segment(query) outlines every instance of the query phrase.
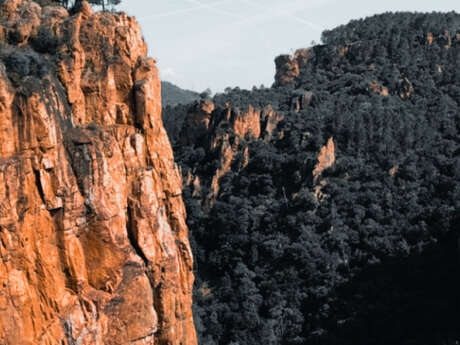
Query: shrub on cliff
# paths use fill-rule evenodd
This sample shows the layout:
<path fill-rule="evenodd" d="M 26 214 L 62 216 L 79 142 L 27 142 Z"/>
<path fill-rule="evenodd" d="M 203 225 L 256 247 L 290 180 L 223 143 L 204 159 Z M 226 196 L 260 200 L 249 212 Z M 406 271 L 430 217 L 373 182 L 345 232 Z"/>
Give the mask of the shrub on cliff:
<path fill-rule="evenodd" d="M 8 47 L 4 47 L 3 49 L 0 49 L 0 60 L 4 63 L 9 78 L 15 87 L 21 86 L 24 78 L 32 79 L 31 78 L 41 79 L 50 72 L 50 66 L 48 61 L 42 56 L 33 51 L 27 50 L 19 50 Z"/>
<path fill-rule="evenodd" d="M 46 27 L 40 26 L 36 35 L 30 38 L 30 43 L 37 52 L 42 53 L 54 54 L 59 44 L 59 40 L 56 36 L 50 29 Z"/>

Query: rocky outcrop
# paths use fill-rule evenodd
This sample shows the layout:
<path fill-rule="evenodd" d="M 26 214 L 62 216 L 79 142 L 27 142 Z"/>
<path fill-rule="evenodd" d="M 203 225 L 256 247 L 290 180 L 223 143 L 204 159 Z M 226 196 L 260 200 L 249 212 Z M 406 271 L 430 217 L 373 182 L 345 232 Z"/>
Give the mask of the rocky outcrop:
<path fill-rule="evenodd" d="M 211 115 L 215 108 L 214 103 L 209 100 L 201 100 L 201 101 L 194 103 L 187 113 L 185 120 L 185 122 L 180 140 L 183 143 L 194 143 L 197 139 L 206 134 L 209 128 L 210 123 L 211 119 Z"/>
<path fill-rule="evenodd" d="M 292 82 L 299 76 L 300 70 L 306 66 L 313 52 L 312 50 L 307 48 L 303 48 L 296 51 L 293 56 L 289 55 L 281 55 L 276 58 L 275 61 L 276 70 L 274 86 L 283 86 L 288 84 Z"/>
<path fill-rule="evenodd" d="M 295 90 L 294 94 L 291 99 L 291 102 L 290 107 L 292 111 L 299 112 L 302 110 L 306 110 L 311 103 L 313 97 L 313 93 L 311 91 L 299 90 Z"/>
<path fill-rule="evenodd" d="M 314 195 L 316 201 L 321 201 L 325 196 L 322 190 L 327 184 L 327 179 L 321 179 L 321 175 L 324 170 L 333 166 L 336 158 L 335 153 L 335 144 L 332 136 L 328 141 L 326 145 L 322 147 L 318 155 L 318 161 L 312 173 L 313 174 L 314 188 Z"/>
<path fill-rule="evenodd" d="M 406 78 L 399 80 L 399 87 L 398 92 L 399 90 L 399 96 L 404 100 L 408 99 L 412 94 L 414 91 L 414 89 L 412 83 Z"/>
<path fill-rule="evenodd" d="M 434 37 L 432 33 L 430 31 L 427 35 L 427 41 L 428 45 L 431 45 L 433 43 L 434 39 Z"/>
<path fill-rule="evenodd" d="M 334 164 L 335 160 L 335 145 L 332 136 L 328 141 L 326 145 L 322 147 L 318 156 L 318 161 L 313 171 L 313 175 L 314 181 L 318 180 L 324 170 L 330 167 Z"/>
<path fill-rule="evenodd" d="M 216 134 L 220 128 L 231 129 L 232 133 L 241 138 L 247 140 L 263 138 L 271 138 L 278 122 L 282 120 L 283 116 L 275 112 L 272 107 L 268 105 L 262 109 L 253 107 L 251 104 L 244 110 L 234 107 L 228 102 L 224 108 L 218 107 L 210 100 L 201 100 L 190 107 L 187 113 L 182 130 L 180 138 L 182 145 L 197 145 L 199 140 L 206 136 L 214 143 L 209 143 L 210 147 L 215 147 Z"/>
<path fill-rule="evenodd" d="M 374 80 L 370 83 L 369 88 L 369 89 L 372 93 L 379 94 L 379 95 L 387 97 L 389 95 L 388 88 L 385 87 L 379 83 L 375 80 Z"/>
<path fill-rule="evenodd" d="M 0 41 L 4 44 L 0 55 L 0 343 L 5 345 L 40 344 L 183 344 L 197 344 L 191 313 L 192 260 L 185 221 L 185 211 L 181 196 L 181 181 L 161 119 L 160 83 L 154 60 L 145 57 L 147 50 L 137 21 L 124 14 L 96 13 L 84 2 L 81 12 L 71 16 L 61 7 L 41 7 L 27 0 L 6 0 L 0 7 Z"/>
<path fill-rule="evenodd" d="M 283 86 L 292 82 L 298 77 L 299 73 L 299 67 L 295 60 L 292 56 L 288 55 L 279 55 L 275 60 L 276 71 L 275 78 L 275 85 Z"/>
<path fill-rule="evenodd" d="M 201 179 L 191 171 L 184 171 L 184 183 L 191 187 L 193 197 L 200 200 L 206 210 L 210 209 L 216 199 L 220 189 L 219 185 L 221 178 L 233 169 L 237 170 L 243 168 L 248 164 L 249 156 L 248 143 L 258 139 L 270 141 L 279 122 L 284 118 L 282 114 L 275 112 L 271 106 L 267 105 L 262 109 L 256 108 L 250 105 L 244 110 L 233 107 L 228 102 L 225 108 L 217 107 L 211 100 L 203 100 L 194 104 L 188 111 L 180 138 L 182 146 L 202 146 L 206 153 L 210 153 L 219 159 L 210 179 Z"/>

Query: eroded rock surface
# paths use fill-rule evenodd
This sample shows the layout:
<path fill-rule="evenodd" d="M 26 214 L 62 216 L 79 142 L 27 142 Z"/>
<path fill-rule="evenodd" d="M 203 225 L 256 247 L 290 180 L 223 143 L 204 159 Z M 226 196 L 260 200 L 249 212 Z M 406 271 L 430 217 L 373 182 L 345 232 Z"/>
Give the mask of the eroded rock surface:
<path fill-rule="evenodd" d="M 96 13 L 85 3 L 81 12 L 71 17 L 62 7 L 41 7 L 27 0 L 6 0 L 0 7 L 0 41 L 3 45 L 0 56 L 0 343 L 5 345 L 40 344 L 182 344 L 197 344 L 191 313 L 192 259 L 188 239 L 180 176 L 161 119 L 160 83 L 154 60 L 145 57 L 147 50 L 137 21 L 124 14 Z"/>
<path fill-rule="evenodd" d="M 314 190 L 315 201 L 321 201 L 325 196 L 322 190 L 327 184 L 327 179 L 321 179 L 321 175 L 324 170 L 328 168 L 332 167 L 335 162 L 336 158 L 335 149 L 335 144 L 332 136 L 328 141 L 326 145 L 322 147 L 318 155 L 318 161 L 312 173 L 313 175 L 313 180 L 315 185 Z"/>
<path fill-rule="evenodd" d="M 213 156 L 218 157 L 218 163 L 212 171 L 209 179 L 202 179 L 191 170 L 184 171 L 184 183 L 193 189 L 193 197 L 201 201 L 205 210 L 209 210 L 212 206 L 218 195 L 220 188 L 220 181 L 229 171 L 242 169 L 248 164 L 249 156 L 248 143 L 254 140 L 261 139 L 267 141 L 271 140 L 278 123 L 284 118 L 282 114 L 276 113 L 269 104 L 262 109 L 250 105 L 244 110 L 234 107 L 228 102 L 225 108 L 218 107 L 210 100 L 203 100 L 191 106 L 186 116 L 180 138 L 182 146 L 204 147 L 206 152 L 211 152 Z"/>
<path fill-rule="evenodd" d="M 275 60 L 276 71 L 275 78 L 275 86 L 283 86 L 288 84 L 294 81 L 300 74 L 300 70 L 306 66 L 312 54 L 312 50 L 308 48 L 304 48 L 296 51 L 293 56 L 289 55 L 282 55 L 278 56 Z"/>
<path fill-rule="evenodd" d="M 335 145 L 332 136 L 328 141 L 326 145 L 322 147 L 318 156 L 318 161 L 313 172 L 313 176 L 315 182 L 318 179 L 323 171 L 333 165 L 335 161 Z"/>

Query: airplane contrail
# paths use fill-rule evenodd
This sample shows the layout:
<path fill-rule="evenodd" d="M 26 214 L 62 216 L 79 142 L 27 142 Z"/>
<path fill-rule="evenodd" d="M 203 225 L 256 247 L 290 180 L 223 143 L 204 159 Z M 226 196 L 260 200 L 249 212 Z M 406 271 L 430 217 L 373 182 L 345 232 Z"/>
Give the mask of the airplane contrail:
<path fill-rule="evenodd" d="M 136 19 L 145 19 L 156 18 L 167 17 L 176 15 L 195 11 L 204 8 L 212 8 L 221 4 L 229 2 L 231 0 L 223 0 L 215 3 L 211 5 L 203 4 L 198 2 L 192 2 L 197 6 L 189 7 L 184 9 L 180 9 L 151 15 L 139 17 Z"/>
<path fill-rule="evenodd" d="M 310 27 L 312 29 L 316 31 L 321 32 L 325 29 L 316 24 L 303 18 L 296 15 L 288 15 L 292 18 L 296 20 L 301 23 L 303 23 Z"/>
<path fill-rule="evenodd" d="M 280 12 L 267 8 L 258 3 L 254 1 L 244 0 L 239 0 L 242 2 L 246 4 L 255 8 L 257 8 L 266 12 L 275 12 L 275 16 L 280 16 L 285 15 L 299 22 L 308 26 L 312 29 L 319 32 L 321 32 L 325 29 L 312 22 L 294 14 L 292 14 L 292 8 L 289 12 L 289 10 Z"/>
<path fill-rule="evenodd" d="M 240 17 L 231 12 L 220 9 L 215 6 L 221 3 L 207 4 L 200 2 L 202 1 L 196 0 L 185 0 L 188 2 L 194 4 L 203 8 L 207 8 L 219 13 L 235 18 L 239 18 Z"/>

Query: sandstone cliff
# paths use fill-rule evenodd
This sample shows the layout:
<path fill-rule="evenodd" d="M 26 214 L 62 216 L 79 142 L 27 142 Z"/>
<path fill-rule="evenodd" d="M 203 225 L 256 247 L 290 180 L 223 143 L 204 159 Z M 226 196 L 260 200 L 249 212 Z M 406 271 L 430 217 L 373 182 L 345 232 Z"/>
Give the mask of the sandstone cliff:
<path fill-rule="evenodd" d="M 27 0 L 6 0 L 0 7 L 0 343 L 5 345 L 40 344 L 197 344 L 191 311 L 192 262 L 181 192 L 181 181 L 161 119 L 160 82 L 154 60 L 147 58 L 138 22 L 124 14 L 96 13 L 85 3 L 80 13 L 71 16 L 61 7 L 41 7 Z"/>

